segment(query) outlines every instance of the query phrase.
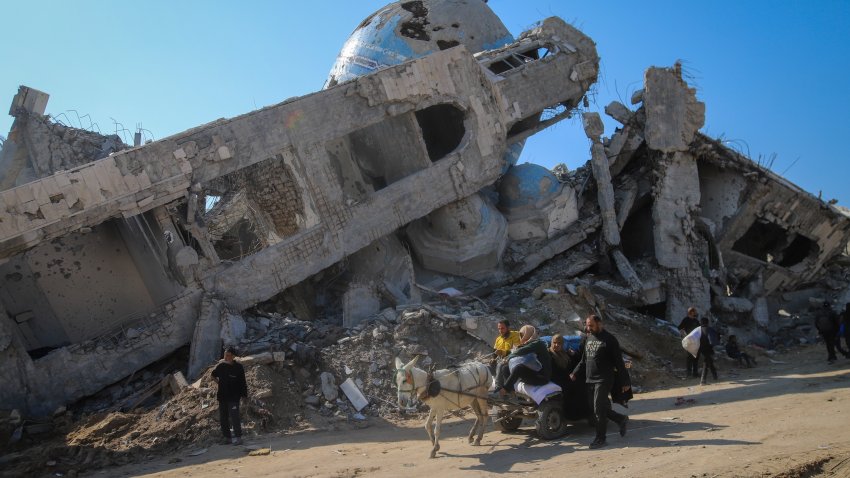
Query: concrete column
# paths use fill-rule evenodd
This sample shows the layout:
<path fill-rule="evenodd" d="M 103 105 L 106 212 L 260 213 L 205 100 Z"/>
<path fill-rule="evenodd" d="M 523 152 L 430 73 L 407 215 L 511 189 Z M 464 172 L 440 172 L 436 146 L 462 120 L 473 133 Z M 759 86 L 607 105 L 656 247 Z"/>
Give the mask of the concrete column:
<path fill-rule="evenodd" d="M 583 113 L 582 118 L 583 125 L 587 136 L 592 141 L 591 152 L 591 163 L 593 174 L 597 184 L 597 196 L 602 218 L 602 230 L 605 243 L 610 247 L 620 246 L 620 237 L 616 214 L 614 189 L 612 184 L 608 159 L 601 141 L 601 136 L 604 131 L 603 125 L 598 113 Z"/>

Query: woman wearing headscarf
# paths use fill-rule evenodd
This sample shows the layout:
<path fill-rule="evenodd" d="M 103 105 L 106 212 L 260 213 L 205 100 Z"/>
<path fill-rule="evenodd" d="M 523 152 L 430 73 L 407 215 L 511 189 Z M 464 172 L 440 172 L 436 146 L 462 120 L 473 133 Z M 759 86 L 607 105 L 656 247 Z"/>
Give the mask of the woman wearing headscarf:
<path fill-rule="evenodd" d="M 511 352 L 508 358 L 509 365 L 514 359 L 517 363 L 512 367 L 507 379 L 498 391 L 500 395 L 505 395 L 509 392 L 514 390 L 515 383 L 520 380 L 529 385 L 543 385 L 549 382 L 551 375 L 551 361 L 546 343 L 538 337 L 536 329 L 530 325 L 523 325 L 519 331 L 521 337 L 520 341 L 521 345 Z"/>
<path fill-rule="evenodd" d="M 548 350 L 551 359 L 552 373 L 551 380 L 563 388 L 570 384 L 569 375 L 575 366 L 574 356 L 570 351 L 564 350 L 564 337 L 560 334 L 556 334 L 552 336 L 550 348 Z"/>

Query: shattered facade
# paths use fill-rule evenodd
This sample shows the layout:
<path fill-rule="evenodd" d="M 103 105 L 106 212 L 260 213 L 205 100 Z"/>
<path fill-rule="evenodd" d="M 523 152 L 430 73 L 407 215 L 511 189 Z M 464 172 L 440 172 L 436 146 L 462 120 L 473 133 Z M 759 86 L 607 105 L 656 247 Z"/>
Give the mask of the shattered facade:
<path fill-rule="evenodd" d="M 143 146 L 127 147 L 119 139 L 63 126 L 44 114 L 48 95 L 26 87 L 20 89 L 10 112 L 16 120 L 0 154 L 0 345 L 1 408 L 18 408 L 41 415 L 101 389 L 190 343 L 189 379 L 218 358 L 222 346 L 246 333 L 239 313 L 266 301 L 282 304 L 302 321 L 314 320 L 318 308 L 348 329 L 390 307 L 416 304 L 443 289 L 479 294 L 522 277 L 556 255 L 567 253 L 572 265 L 563 273 L 610 302 L 677 321 L 691 304 L 743 329 L 770 330 L 780 309 L 825 294 L 850 299 L 838 283 L 829 290 L 815 286 L 850 239 L 850 222 L 842 208 L 823 202 L 701 132 L 705 107 L 682 78 L 680 66 L 647 69 L 644 88 L 631 99 L 635 109 L 613 102 L 604 111 L 623 125 L 608 136 L 595 112 L 581 116 L 590 144 L 590 164 L 571 172 L 515 163 L 525 138 L 574 114 L 597 78 L 598 60 L 593 40 L 555 17 L 513 39 L 485 3 L 434 1 L 394 3 L 364 21 L 344 47 L 324 90 L 230 119 L 216 121 Z"/>

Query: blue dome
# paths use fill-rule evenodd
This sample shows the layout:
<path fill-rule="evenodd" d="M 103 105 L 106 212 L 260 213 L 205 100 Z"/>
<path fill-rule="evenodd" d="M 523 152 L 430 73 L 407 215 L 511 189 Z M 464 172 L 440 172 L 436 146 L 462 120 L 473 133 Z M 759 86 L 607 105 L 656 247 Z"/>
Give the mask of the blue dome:
<path fill-rule="evenodd" d="M 495 13 L 481 0 L 426 0 L 419 2 L 393 3 L 382 8 L 361 23 L 351 35 L 338 55 L 325 86 L 330 87 L 389 66 L 397 65 L 406 61 L 422 57 L 437 51 L 461 44 L 473 53 L 498 48 L 514 41 L 513 37 Z"/>
<path fill-rule="evenodd" d="M 543 166 L 530 163 L 524 163 L 510 168 L 502 178 L 498 187 L 499 195 L 499 206 L 503 209 L 509 209 L 533 205 L 557 195 L 561 188 L 561 184 L 553 173 Z"/>

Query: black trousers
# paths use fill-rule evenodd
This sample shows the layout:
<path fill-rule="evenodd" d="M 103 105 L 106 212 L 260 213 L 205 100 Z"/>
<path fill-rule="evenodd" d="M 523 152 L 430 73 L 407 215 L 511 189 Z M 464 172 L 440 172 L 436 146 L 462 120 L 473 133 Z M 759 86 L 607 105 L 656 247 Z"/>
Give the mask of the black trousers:
<path fill-rule="evenodd" d="M 718 376 L 715 366 L 714 361 L 714 355 L 713 351 L 710 353 L 706 353 L 701 350 L 698 354 L 698 359 L 701 357 L 703 360 L 703 366 L 701 376 L 701 382 L 706 382 L 709 370 L 710 370 L 714 379 L 717 380 Z"/>
<path fill-rule="evenodd" d="M 614 381 L 612 378 L 602 382 L 594 383 L 587 383 L 588 397 L 593 414 L 596 430 L 596 440 L 605 440 L 607 432 L 607 425 L 608 419 L 618 424 L 622 423 L 626 416 L 616 412 L 613 410 L 609 397 Z"/>
<path fill-rule="evenodd" d="M 219 401 L 219 414 L 221 429 L 224 437 L 231 438 L 231 425 L 233 429 L 233 436 L 239 438 L 242 434 L 239 410 L 239 399 L 227 402 L 223 401 Z"/>
<path fill-rule="evenodd" d="M 836 350 L 846 357 L 850 358 L 850 337 L 845 332 L 845 335 L 837 335 L 835 339 L 835 346 Z M 841 343 L 842 337 L 844 338 L 846 349 L 842 348 Z"/>
<path fill-rule="evenodd" d="M 835 344 L 836 338 L 834 333 L 827 333 L 819 332 L 821 336 L 824 340 L 828 353 L 828 360 L 832 361 L 836 360 L 835 348 Z"/>
<path fill-rule="evenodd" d="M 699 376 L 698 359 L 697 357 L 693 356 L 690 352 L 686 352 L 686 376 L 690 376 L 695 377 Z"/>

